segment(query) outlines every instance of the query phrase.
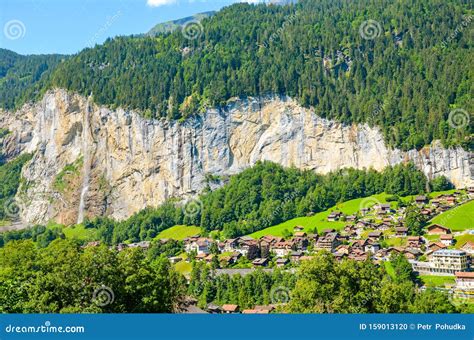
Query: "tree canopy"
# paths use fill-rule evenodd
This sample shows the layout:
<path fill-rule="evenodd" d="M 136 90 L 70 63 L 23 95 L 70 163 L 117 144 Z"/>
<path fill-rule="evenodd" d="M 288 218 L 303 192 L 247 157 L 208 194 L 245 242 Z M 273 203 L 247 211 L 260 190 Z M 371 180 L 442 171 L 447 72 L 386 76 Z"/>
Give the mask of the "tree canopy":
<path fill-rule="evenodd" d="M 369 260 L 361 262 L 350 260 L 337 261 L 328 253 L 321 252 L 313 259 L 309 261 L 304 261 L 300 268 L 297 281 L 288 306 L 289 311 L 295 313 L 452 313 L 457 310 L 450 302 L 446 294 L 433 290 L 419 291 L 411 278 L 414 277 L 409 262 L 401 255 L 403 259 L 398 258 L 392 261 L 398 267 L 403 268 L 396 272 L 402 275 L 393 280 L 385 271 L 383 267 L 379 267 Z"/>
<path fill-rule="evenodd" d="M 56 240 L 44 248 L 39 248 L 30 240 L 9 242 L 0 252 L 0 313 L 98 313 L 102 312 L 115 313 L 168 313 L 174 311 L 178 306 L 184 293 L 184 278 L 175 272 L 168 260 L 164 257 L 149 258 L 141 249 L 126 249 L 120 253 L 105 246 L 82 248 L 74 241 Z"/>

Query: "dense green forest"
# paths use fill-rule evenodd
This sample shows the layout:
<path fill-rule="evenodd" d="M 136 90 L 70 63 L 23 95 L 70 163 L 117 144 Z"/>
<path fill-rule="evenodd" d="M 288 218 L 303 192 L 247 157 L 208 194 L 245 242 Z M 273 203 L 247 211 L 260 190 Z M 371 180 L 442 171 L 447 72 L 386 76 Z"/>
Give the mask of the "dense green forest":
<path fill-rule="evenodd" d="M 384 192 L 402 196 L 424 193 L 434 182 L 428 182 L 425 176 L 411 164 L 388 167 L 383 171 L 346 169 L 324 175 L 318 175 L 311 171 L 304 171 L 293 168 L 286 168 L 270 162 L 259 162 L 254 166 L 230 178 L 227 184 L 213 192 L 208 188 L 195 200 L 189 201 L 190 207 L 178 202 L 171 200 L 155 208 L 149 207 L 135 214 L 123 221 L 116 221 L 106 217 L 100 217 L 83 222 L 85 227 L 97 229 L 98 239 L 110 245 L 127 241 L 134 242 L 153 239 L 161 231 L 176 225 L 198 225 L 208 232 L 216 230 L 222 231 L 224 237 L 230 238 L 251 233 L 296 217 L 325 210 L 340 202 Z M 27 239 L 32 237 L 28 231 L 15 231 L 0 235 L 0 246 L 12 240 Z M 53 239 L 62 237 L 60 232 L 52 230 L 43 239 L 43 244 L 47 244 Z M 451 184 L 447 181 L 435 180 L 436 189 L 442 190 L 450 188 Z M 419 225 L 415 220 L 412 227 L 418 230 Z"/>
<path fill-rule="evenodd" d="M 31 240 L 11 242 L 0 251 L 0 313 L 163 313 L 175 311 L 185 293 L 184 278 L 175 272 L 165 256 L 149 257 L 139 249 L 129 249 L 119 252 L 109 249 L 105 246 L 87 248 L 83 249 L 73 241 L 57 240 L 45 248 L 37 247 Z"/>
<path fill-rule="evenodd" d="M 397 275 L 393 277 L 389 276 L 382 267 L 376 265 L 370 261 L 360 262 L 345 260 L 338 262 L 329 254 L 319 253 L 314 260 L 304 262 L 300 268 L 299 277 L 289 303 L 288 310 L 293 313 L 452 313 L 457 310 L 450 302 L 446 294 L 433 290 L 419 291 L 412 279 L 413 275 L 410 264 L 403 255 L 393 257 L 390 261 Z"/>
<path fill-rule="evenodd" d="M 7 243 L 12 241 L 21 240 L 26 240 L 30 239 L 37 244 L 37 246 L 42 248 L 46 247 L 53 241 L 58 238 L 65 239 L 65 236 L 63 232 L 61 227 L 57 226 L 53 228 L 48 228 L 45 226 L 40 225 L 36 225 L 30 228 L 19 230 L 15 230 L 7 232 L 0 233 L 0 247 L 2 247 Z"/>
<path fill-rule="evenodd" d="M 213 16 L 202 20 L 191 37 L 179 30 L 154 36 L 120 37 L 108 40 L 102 45 L 86 49 L 57 66 L 54 72 L 47 72 L 33 90 L 23 91 L 23 82 L 15 81 L 8 88 L 2 87 L 0 104 L 7 107 L 41 95 L 46 88 L 61 87 L 92 96 L 98 104 L 139 110 L 147 117 L 165 117 L 176 119 L 195 114 L 208 107 L 225 105 L 228 99 L 235 96 L 286 95 L 296 98 L 303 106 L 312 106 L 318 115 L 347 123 L 362 122 L 380 126 L 388 144 L 406 149 L 423 146 L 435 139 L 441 139 L 445 145 L 461 144 L 472 148 L 473 79 L 472 26 L 473 2 L 466 0 L 405 0 L 401 1 L 379 0 L 346 1 L 342 0 L 301 0 L 297 4 L 284 6 L 237 4 L 224 8 Z M 462 109 L 461 117 L 449 116 L 452 109 Z M 369 22 L 368 38 L 359 32 Z"/>
<path fill-rule="evenodd" d="M 2 107 L 6 109 L 16 108 L 30 99 L 40 96 L 45 92 L 45 88 L 46 80 L 51 72 L 66 56 L 58 55 L 36 55 L 24 56 L 5 49 L 0 49 L 0 102 Z"/>
<path fill-rule="evenodd" d="M 283 288 L 281 294 L 281 300 L 285 299 L 284 293 L 289 295 L 290 290 L 294 288 L 296 281 L 296 277 L 293 273 L 276 268 L 274 272 L 268 273 L 261 271 L 255 271 L 243 277 L 239 275 L 230 276 L 226 274 L 219 276 L 215 276 L 210 266 L 203 262 L 194 262 L 190 278 L 188 289 L 188 294 L 198 299 L 198 306 L 205 308 L 208 303 L 214 303 L 218 305 L 229 304 L 235 304 L 239 305 L 241 309 L 252 308 L 256 305 L 268 305 L 276 302 L 277 297 L 275 293 L 279 288 Z"/>

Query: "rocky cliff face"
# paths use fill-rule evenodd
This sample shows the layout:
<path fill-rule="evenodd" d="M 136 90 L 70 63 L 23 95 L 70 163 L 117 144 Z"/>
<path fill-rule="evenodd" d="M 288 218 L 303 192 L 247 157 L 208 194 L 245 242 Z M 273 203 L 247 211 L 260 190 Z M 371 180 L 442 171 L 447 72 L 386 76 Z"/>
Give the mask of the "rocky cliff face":
<path fill-rule="evenodd" d="M 48 92 L 41 102 L 23 108 L 15 113 L 1 113 L 0 126 L 12 131 L 3 142 L 7 155 L 13 156 L 21 152 L 33 153 L 33 158 L 23 170 L 24 180 L 18 196 L 22 205 L 21 219 L 33 223 L 44 222 L 52 218 L 67 225 L 88 216 L 108 215 L 121 220 L 147 206 L 156 206 L 168 198 L 195 195 L 205 186 L 207 174 L 224 175 L 236 173 L 260 160 L 269 160 L 287 166 L 294 166 L 322 173 L 345 167 L 382 169 L 387 166 L 412 160 L 429 178 L 445 174 L 458 188 L 474 184 L 473 154 L 461 148 L 445 149 L 438 142 L 420 151 L 404 152 L 387 148 L 379 130 L 363 125 L 346 126 L 317 117 L 312 111 L 301 107 L 289 98 L 250 99 L 231 103 L 225 110 L 210 110 L 203 115 L 180 122 L 170 122 L 163 120 L 147 120 L 134 113 L 119 109 L 115 111 L 96 106 L 86 98 L 59 90 Z"/>

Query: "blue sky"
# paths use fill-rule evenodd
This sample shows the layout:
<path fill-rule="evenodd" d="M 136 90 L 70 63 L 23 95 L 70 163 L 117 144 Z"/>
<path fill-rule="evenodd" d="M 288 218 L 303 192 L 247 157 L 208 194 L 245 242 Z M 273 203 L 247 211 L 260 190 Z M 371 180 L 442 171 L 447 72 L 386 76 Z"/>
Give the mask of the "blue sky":
<path fill-rule="evenodd" d="M 201 12 L 219 9 L 240 0 L 0 0 L 0 47 L 9 49 L 22 54 L 61 53 L 68 54 L 77 52 L 89 45 L 103 42 L 107 37 L 142 33 L 146 32 L 157 23 L 184 17 Z"/>

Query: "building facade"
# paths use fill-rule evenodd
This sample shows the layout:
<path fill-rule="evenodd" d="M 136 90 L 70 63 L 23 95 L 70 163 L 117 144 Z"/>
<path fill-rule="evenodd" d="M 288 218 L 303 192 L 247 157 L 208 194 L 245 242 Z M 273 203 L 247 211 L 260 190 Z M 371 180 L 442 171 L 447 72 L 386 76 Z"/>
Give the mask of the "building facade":
<path fill-rule="evenodd" d="M 464 272 L 469 270 L 468 257 L 465 251 L 458 250 L 444 249 L 433 251 L 429 261 L 429 262 L 412 261 L 413 270 L 421 274 L 436 275 L 453 275 L 457 272 Z"/>

